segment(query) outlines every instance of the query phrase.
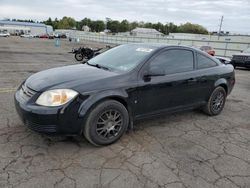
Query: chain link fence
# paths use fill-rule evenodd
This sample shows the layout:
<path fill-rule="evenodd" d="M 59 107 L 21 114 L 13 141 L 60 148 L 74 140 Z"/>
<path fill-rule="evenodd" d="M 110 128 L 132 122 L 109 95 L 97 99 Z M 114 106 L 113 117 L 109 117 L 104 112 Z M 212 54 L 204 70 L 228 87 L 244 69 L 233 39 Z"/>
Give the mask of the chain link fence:
<path fill-rule="evenodd" d="M 114 44 L 138 43 L 160 43 L 174 45 L 198 46 L 207 46 L 205 45 L 211 46 L 215 49 L 217 57 L 218 56 L 229 57 L 231 59 L 232 55 L 240 52 L 245 49 L 250 48 L 250 42 L 232 42 L 228 41 L 208 40 L 204 40 L 182 39 L 176 39 L 165 37 L 148 37 L 130 36 L 112 35 L 108 35 L 96 33 L 87 32 L 79 31 L 72 31 L 67 30 L 68 34 L 69 33 L 70 38 L 82 40 L 93 41 L 101 43 Z"/>

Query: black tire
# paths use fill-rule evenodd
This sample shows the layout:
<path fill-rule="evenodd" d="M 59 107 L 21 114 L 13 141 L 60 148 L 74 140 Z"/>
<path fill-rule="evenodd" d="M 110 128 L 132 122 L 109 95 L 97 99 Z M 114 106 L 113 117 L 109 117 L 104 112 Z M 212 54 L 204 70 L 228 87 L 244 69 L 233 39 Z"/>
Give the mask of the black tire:
<path fill-rule="evenodd" d="M 205 113 L 211 116 L 214 116 L 220 114 L 224 107 L 226 99 L 227 94 L 226 93 L 225 89 L 222 87 L 220 86 L 216 88 L 215 89 L 212 93 L 208 101 L 203 110 Z"/>
<path fill-rule="evenodd" d="M 113 100 L 107 100 L 102 102 L 93 108 L 88 115 L 84 126 L 83 133 L 86 139 L 91 143 L 97 146 L 106 145 L 112 144 L 118 140 L 128 128 L 129 121 L 129 117 L 127 109 L 122 104 L 117 101 Z"/>
<path fill-rule="evenodd" d="M 82 61 L 84 58 L 83 54 L 79 53 L 76 53 L 75 55 L 75 59 L 78 61 Z"/>

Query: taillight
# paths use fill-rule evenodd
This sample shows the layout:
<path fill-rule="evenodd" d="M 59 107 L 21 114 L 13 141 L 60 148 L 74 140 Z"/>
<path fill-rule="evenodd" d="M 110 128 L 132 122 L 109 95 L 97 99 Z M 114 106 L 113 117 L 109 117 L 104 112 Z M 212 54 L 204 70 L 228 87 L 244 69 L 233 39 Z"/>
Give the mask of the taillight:
<path fill-rule="evenodd" d="M 235 84 L 235 78 L 233 78 L 232 80 L 231 78 L 230 84 L 233 85 Z"/>

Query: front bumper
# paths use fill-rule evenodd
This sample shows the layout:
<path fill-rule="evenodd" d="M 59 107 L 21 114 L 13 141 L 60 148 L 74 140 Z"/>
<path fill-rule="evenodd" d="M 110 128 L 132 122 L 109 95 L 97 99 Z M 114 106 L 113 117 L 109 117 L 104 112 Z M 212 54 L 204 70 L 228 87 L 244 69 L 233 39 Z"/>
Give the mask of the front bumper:
<path fill-rule="evenodd" d="M 232 59 L 231 64 L 235 66 L 242 67 L 250 68 L 250 61 L 239 61 L 233 60 Z"/>
<path fill-rule="evenodd" d="M 83 118 L 78 117 L 78 110 L 82 102 L 80 98 L 77 98 L 65 105 L 58 107 L 47 107 L 36 105 L 35 101 L 40 94 L 38 92 L 28 100 L 26 101 L 22 99 L 19 89 L 15 94 L 15 98 L 14 96 L 16 110 L 21 119 L 25 125 L 32 130 L 36 132 L 48 134 L 65 135 L 75 135 L 81 133 L 83 122 Z"/>

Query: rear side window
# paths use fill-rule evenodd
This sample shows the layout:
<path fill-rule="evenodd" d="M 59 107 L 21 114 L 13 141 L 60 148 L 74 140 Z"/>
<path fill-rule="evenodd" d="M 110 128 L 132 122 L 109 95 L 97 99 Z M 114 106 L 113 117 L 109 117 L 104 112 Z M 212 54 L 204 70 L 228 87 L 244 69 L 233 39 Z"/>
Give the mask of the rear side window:
<path fill-rule="evenodd" d="M 194 66 L 194 62 L 193 53 L 192 51 L 186 50 L 172 49 L 174 50 L 168 50 L 164 52 L 163 52 L 159 55 L 151 62 L 150 66 L 156 66 L 154 65 L 160 66 L 160 68 L 164 69 L 166 74 L 170 74 L 184 72 L 193 70 Z"/>
<path fill-rule="evenodd" d="M 201 69 L 213 67 L 217 66 L 217 63 L 215 62 L 211 59 L 203 55 L 198 53 L 197 55 L 198 69 Z"/>

